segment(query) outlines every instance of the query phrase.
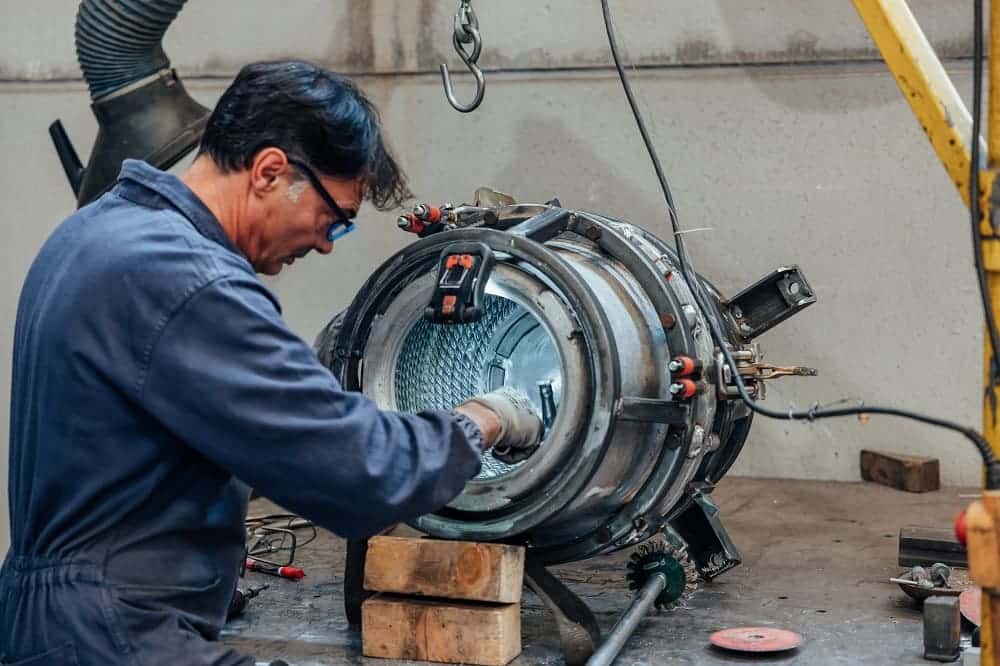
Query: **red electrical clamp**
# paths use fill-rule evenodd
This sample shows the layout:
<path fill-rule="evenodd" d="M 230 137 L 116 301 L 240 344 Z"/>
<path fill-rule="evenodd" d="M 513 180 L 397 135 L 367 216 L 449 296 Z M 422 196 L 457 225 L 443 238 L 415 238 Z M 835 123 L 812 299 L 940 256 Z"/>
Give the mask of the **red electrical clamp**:
<path fill-rule="evenodd" d="M 684 379 L 679 379 L 670 385 L 669 390 L 672 395 L 677 399 L 689 399 L 705 391 L 705 384 L 702 382 L 696 382 L 690 379 Z"/>
<path fill-rule="evenodd" d="M 422 203 L 417 205 L 413 209 L 413 214 L 422 221 L 428 224 L 434 224 L 440 222 L 443 216 L 443 213 L 441 208 Z"/>
<path fill-rule="evenodd" d="M 703 367 L 702 361 L 688 357 L 689 356 L 678 355 L 671 360 L 668 365 L 668 369 L 675 375 L 679 377 L 688 377 L 701 374 Z"/>
<path fill-rule="evenodd" d="M 428 231 L 433 232 L 440 229 L 440 225 L 444 216 L 444 212 L 441 207 L 432 206 L 428 204 L 422 203 L 416 205 L 412 210 L 399 216 L 397 220 L 397 224 L 400 229 L 407 232 L 421 235 Z"/>
<path fill-rule="evenodd" d="M 397 222 L 398 227 L 402 230 L 409 233 L 420 234 L 425 230 L 426 225 L 412 213 L 404 213 L 398 217 Z"/>

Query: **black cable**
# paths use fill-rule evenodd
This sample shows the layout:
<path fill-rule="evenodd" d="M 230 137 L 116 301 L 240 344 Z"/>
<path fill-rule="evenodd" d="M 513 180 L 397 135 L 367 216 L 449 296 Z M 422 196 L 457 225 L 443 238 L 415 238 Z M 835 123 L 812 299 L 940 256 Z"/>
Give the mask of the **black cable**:
<path fill-rule="evenodd" d="M 706 320 L 713 339 L 731 372 L 741 400 L 754 412 L 766 417 L 784 420 L 807 420 L 854 415 L 882 414 L 910 419 L 923 423 L 956 431 L 970 440 L 979 452 L 986 467 L 986 489 L 1000 488 L 1000 465 L 989 444 L 981 434 L 974 429 L 949 421 L 901 409 L 877 406 L 832 408 L 814 408 L 803 411 L 796 411 L 792 408 L 785 412 L 764 407 L 749 395 L 720 326 L 713 317 L 707 316 Z M 700 282 L 690 269 L 671 192 L 656 150 L 650 138 L 621 61 L 613 28 L 608 0 L 601 0 L 605 26 L 614 63 L 631 110 L 652 163 L 665 199 L 674 235 L 675 244 L 681 271 L 685 278 L 700 309 L 706 313 L 711 311 Z M 978 163 L 973 159 L 973 166 L 978 176 Z M 981 12 L 981 0 L 976 0 Z M 978 134 L 973 139 L 978 141 Z"/>
<path fill-rule="evenodd" d="M 970 221 L 972 233 L 974 261 L 985 320 L 991 346 L 990 368 L 985 396 L 990 402 L 993 424 L 996 425 L 997 403 L 995 389 L 998 377 L 997 358 L 996 354 L 1000 346 L 1000 336 L 997 329 L 985 271 L 982 250 L 980 195 L 980 128 L 982 108 L 983 46 L 983 0 L 974 0 L 973 80 L 972 137 L 969 185 L 969 197 Z M 994 237 L 998 230 L 991 220 Z"/>
<path fill-rule="evenodd" d="M 258 555 L 276 552 L 291 551 L 293 560 L 297 550 L 315 541 L 318 536 L 318 530 L 313 522 L 302 518 L 296 514 L 286 513 L 271 514 L 249 517 L 245 518 L 245 526 L 248 531 L 264 528 L 265 529 L 277 526 L 284 530 L 292 532 L 305 529 L 310 530 L 310 534 L 302 541 L 294 540 L 293 545 L 285 546 L 286 535 L 280 533 L 276 534 L 256 535 L 257 539 L 249 550 L 249 555 Z"/>

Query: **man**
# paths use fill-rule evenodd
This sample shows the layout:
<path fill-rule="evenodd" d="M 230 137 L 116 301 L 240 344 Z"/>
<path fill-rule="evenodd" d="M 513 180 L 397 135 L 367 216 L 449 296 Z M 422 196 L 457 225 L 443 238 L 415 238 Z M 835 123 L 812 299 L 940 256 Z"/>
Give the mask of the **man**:
<path fill-rule="evenodd" d="M 28 273 L 20 300 L 15 337 L 10 443 L 10 501 L 12 544 L 0 575 L 0 662 L 7 664 L 252 664 L 215 642 L 236 584 L 250 487 L 343 536 L 363 536 L 446 505 L 479 470 L 481 451 L 493 444 L 520 451 L 538 446 L 539 419 L 513 394 L 488 394 L 449 411 L 410 415 L 381 411 L 365 396 L 346 392 L 282 320 L 276 299 L 255 273 L 275 274 L 312 250 L 326 254 L 349 229 L 365 197 L 381 208 L 396 206 L 406 192 L 404 179 L 383 141 L 377 114 L 365 97 L 347 80 L 307 63 L 252 64 L 243 69 L 211 115 L 197 160 L 181 179 L 136 161 L 127 161 L 113 190 L 64 221 L 46 242 Z"/>

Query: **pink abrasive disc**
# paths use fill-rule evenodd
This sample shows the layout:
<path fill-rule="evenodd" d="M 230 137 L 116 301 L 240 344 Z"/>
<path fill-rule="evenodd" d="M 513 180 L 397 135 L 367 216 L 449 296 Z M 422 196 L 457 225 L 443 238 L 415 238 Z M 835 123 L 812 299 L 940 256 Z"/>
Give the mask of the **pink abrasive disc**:
<path fill-rule="evenodd" d="M 960 593 L 959 600 L 960 609 L 962 616 L 975 626 L 980 626 L 981 614 L 981 588 L 977 587 L 972 587 Z"/>
<path fill-rule="evenodd" d="M 711 644 L 722 649 L 742 652 L 759 653 L 766 653 L 786 651 L 798 647 L 802 641 L 801 636 L 794 632 L 788 630 L 765 627 L 741 627 L 723 630 L 713 633 L 710 637 Z"/>

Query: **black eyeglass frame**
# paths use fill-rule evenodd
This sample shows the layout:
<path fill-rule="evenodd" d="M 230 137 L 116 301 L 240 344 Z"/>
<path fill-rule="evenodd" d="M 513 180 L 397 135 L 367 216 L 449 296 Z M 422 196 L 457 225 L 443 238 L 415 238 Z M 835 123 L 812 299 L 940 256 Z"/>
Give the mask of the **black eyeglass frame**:
<path fill-rule="evenodd" d="M 303 173 L 321 198 L 334 214 L 335 218 L 327 232 L 327 238 L 332 242 L 355 230 L 355 225 L 351 218 L 347 215 L 325 188 L 312 168 L 303 161 L 293 158 L 288 158 L 288 162 Z"/>

